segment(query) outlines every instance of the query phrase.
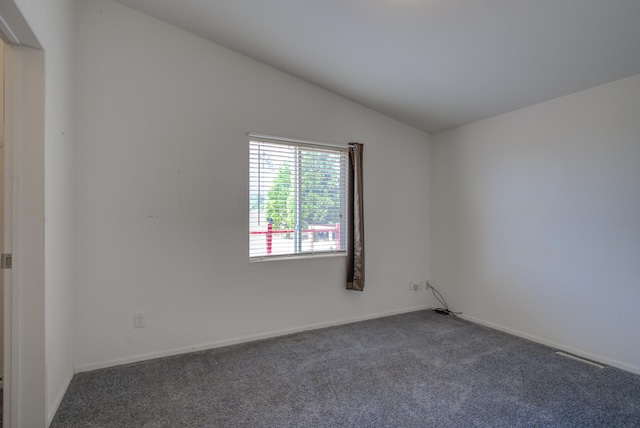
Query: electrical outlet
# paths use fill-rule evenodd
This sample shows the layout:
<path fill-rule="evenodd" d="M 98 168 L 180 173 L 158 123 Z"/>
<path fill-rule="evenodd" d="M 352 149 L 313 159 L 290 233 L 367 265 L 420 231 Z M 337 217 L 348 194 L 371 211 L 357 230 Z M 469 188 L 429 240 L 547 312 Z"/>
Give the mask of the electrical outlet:
<path fill-rule="evenodd" d="M 134 328 L 140 328 L 145 327 L 145 316 L 144 312 L 135 312 L 134 315 Z"/>
<path fill-rule="evenodd" d="M 418 282 L 414 282 L 413 285 L 413 290 L 416 291 L 420 290 L 420 283 Z"/>
<path fill-rule="evenodd" d="M 427 281 L 424 281 L 425 286 L 425 290 L 427 290 L 431 289 L 431 285 L 429 281 L 430 280 L 425 280 Z"/>

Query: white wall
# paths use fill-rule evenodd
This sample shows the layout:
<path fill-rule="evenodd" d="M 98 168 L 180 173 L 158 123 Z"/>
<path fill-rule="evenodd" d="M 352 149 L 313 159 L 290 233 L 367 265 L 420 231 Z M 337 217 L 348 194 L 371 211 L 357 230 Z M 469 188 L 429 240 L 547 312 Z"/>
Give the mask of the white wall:
<path fill-rule="evenodd" d="M 638 337 L 640 290 L 640 117 L 640 79 L 639 75 L 435 135 L 433 148 L 432 247 L 433 279 L 454 309 L 477 321 L 508 330 L 640 373 L 640 341 Z"/>
<path fill-rule="evenodd" d="M 44 76 L 44 146 L 28 143 L 24 149 L 31 166 L 22 181 L 37 191 L 44 191 L 44 200 L 36 201 L 25 207 L 26 214 L 37 218 L 38 228 L 28 228 L 36 250 L 43 246 L 44 254 L 33 251 L 26 252 L 33 262 L 44 267 L 44 278 L 37 276 L 39 272 L 30 267 L 23 269 L 23 279 L 29 274 L 29 282 L 22 295 L 21 316 L 24 322 L 20 327 L 30 326 L 22 345 L 33 344 L 32 348 L 25 348 L 20 358 L 23 367 L 25 388 L 35 391 L 33 396 L 45 396 L 44 409 L 40 405 L 39 398 L 20 400 L 21 426 L 41 426 L 52 417 L 64 393 L 73 373 L 72 356 L 73 344 L 73 277 L 74 255 L 73 244 L 74 218 L 73 185 L 74 181 L 73 150 L 73 71 L 72 48 L 73 24 L 73 0 L 14 0 L 44 50 Z M 33 51 L 29 56 L 42 61 L 42 52 Z M 39 378 L 41 368 L 37 366 L 44 357 L 43 379 Z M 32 367 L 26 364 L 32 360 Z M 28 239 L 25 234 L 21 239 Z"/>
<path fill-rule="evenodd" d="M 426 306 L 432 302 L 427 292 L 408 292 L 408 279 L 429 279 L 429 182 L 430 136 L 326 91 L 113 2 L 93 0 L 79 3 L 77 47 L 78 228 L 77 232 L 76 365 L 79 371 L 209 345 Z M 345 258 L 248 263 L 248 144 L 247 131 L 337 143 L 356 141 L 365 143 L 366 287 L 364 293 L 344 290 Z M 147 327 L 133 330 L 133 311 L 145 311 Z"/>

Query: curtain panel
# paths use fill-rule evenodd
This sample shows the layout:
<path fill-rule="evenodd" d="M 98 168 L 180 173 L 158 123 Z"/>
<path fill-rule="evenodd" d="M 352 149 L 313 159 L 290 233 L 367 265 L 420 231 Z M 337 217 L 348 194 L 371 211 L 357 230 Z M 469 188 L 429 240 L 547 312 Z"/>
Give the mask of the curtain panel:
<path fill-rule="evenodd" d="M 363 212 L 363 144 L 359 143 L 350 143 L 348 169 L 349 178 L 348 183 L 348 218 L 347 267 L 347 279 L 346 288 L 349 290 L 360 291 L 364 291 L 364 235 Z"/>

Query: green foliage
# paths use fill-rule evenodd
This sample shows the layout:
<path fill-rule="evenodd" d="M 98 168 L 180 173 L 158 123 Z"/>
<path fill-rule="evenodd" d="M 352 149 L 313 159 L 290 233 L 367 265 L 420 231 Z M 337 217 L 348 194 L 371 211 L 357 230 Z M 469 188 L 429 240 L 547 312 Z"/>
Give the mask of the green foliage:
<path fill-rule="evenodd" d="M 273 223 L 273 229 L 278 230 L 282 230 L 288 228 L 288 219 L 289 211 L 288 206 L 291 189 L 291 173 L 288 165 L 286 162 L 279 168 L 277 177 L 275 178 L 272 186 L 267 193 L 267 199 L 266 212 L 267 218 L 271 219 Z"/>
<path fill-rule="evenodd" d="M 311 225 L 337 223 L 340 219 L 339 193 L 340 187 L 339 177 L 336 171 L 338 160 L 334 155 L 301 150 L 300 155 L 300 177 L 301 181 L 299 197 L 300 215 L 300 229 L 305 230 Z M 293 181 L 294 177 L 288 164 L 284 163 L 278 170 L 278 174 L 267 194 L 266 212 L 268 218 L 272 218 L 274 230 L 295 229 L 295 191 Z"/>
<path fill-rule="evenodd" d="M 339 201 L 337 201 L 339 190 L 339 180 L 335 172 L 335 166 L 336 160 L 329 154 L 319 154 L 315 153 L 305 156 L 305 152 L 302 152 L 301 161 L 301 188 L 300 201 L 301 211 L 300 220 L 302 229 L 306 229 L 313 224 L 321 224 L 334 223 L 339 220 Z"/>

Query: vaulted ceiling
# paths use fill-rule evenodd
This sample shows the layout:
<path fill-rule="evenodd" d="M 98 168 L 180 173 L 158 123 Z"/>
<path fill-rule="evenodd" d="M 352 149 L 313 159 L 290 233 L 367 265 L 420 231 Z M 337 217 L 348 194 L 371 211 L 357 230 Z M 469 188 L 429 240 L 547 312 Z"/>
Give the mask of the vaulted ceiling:
<path fill-rule="evenodd" d="M 640 73 L 640 0 L 179 0 L 116 0 L 121 3 L 310 82 L 428 132 L 436 132 Z"/>

